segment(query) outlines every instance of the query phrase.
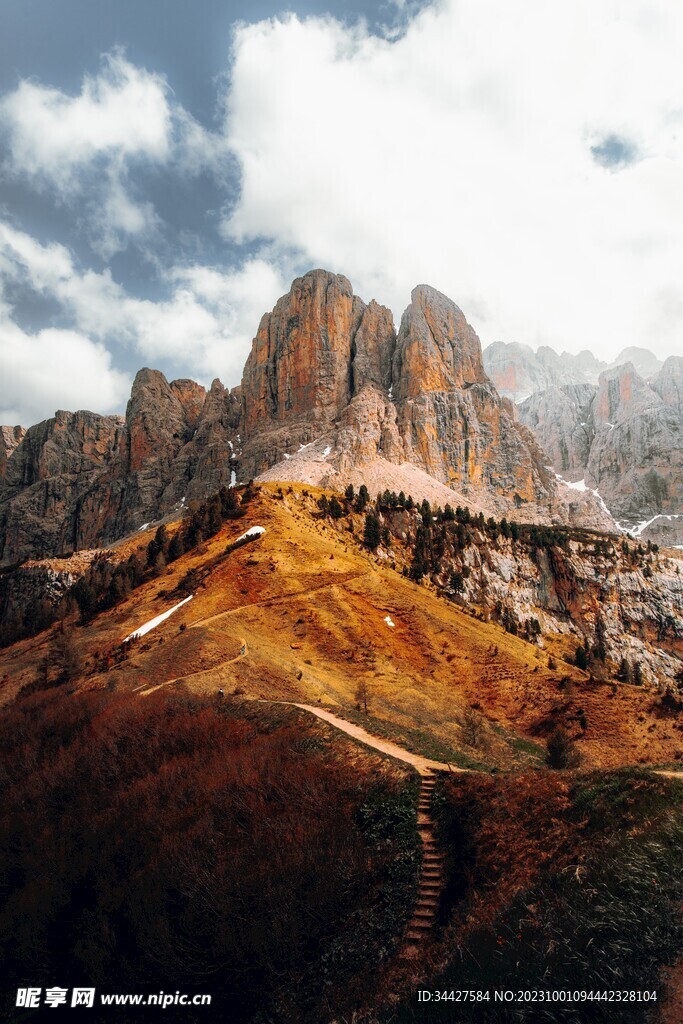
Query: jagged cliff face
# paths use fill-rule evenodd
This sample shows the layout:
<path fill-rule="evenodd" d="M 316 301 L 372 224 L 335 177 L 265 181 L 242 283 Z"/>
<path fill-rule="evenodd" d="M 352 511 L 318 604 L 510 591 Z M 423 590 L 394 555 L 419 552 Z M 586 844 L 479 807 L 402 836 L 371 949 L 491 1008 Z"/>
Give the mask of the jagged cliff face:
<path fill-rule="evenodd" d="M 585 497 L 579 512 L 559 496 L 556 480 L 546 469 L 547 458 L 526 426 L 518 422 L 512 404 L 501 398 L 484 370 L 480 342 L 461 311 L 450 299 L 426 285 L 416 287 L 397 336 L 390 311 L 377 303 L 361 301 L 346 278 L 317 269 L 294 281 L 291 289 L 260 322 L 239 388 L 228 391 L 216 380 L 208 392 L 190 380 L 168 382 L 159 371 L 144 369 L 137 375 L 124 419 L 87 413 L 62 413 L 21 435 L 8 431 L 3 437 L 0 486 L 1 556 L 4 562 L 105 544 L 189 501 L 206 496 L 224 484 L 270 472 L 284 479 L 310 479 L 304 462 L 314 453 L 320 472 L 310 482 L 344 483 L 364 476 L 373 488 L 393 487 L 399 469 L 408 488 L 418 495 L 440 485 L 443 500 L 462 500 L 475 507 L 528 519 L 593 522 L 605 526 L 605 515 Z"/>
<path fill-rule="evenodd" d="M 88 412 L 71 413 L 60 411 L 51 419 L 30 428 L 7 459 L 5 474 L 0 486 L 0 522 L 3 528 L 0 537 L 2 560 L 8 562 L 36 555 L 40 556 L 84 546 L 84 535 L 91 527 L 92 515 L 88 507 L 88 495 L 96 489 L 99 478 L 116 459 L 125 424 L 121 417 L 103 416 Z M 101 528 L 103 524 L 99 509 L 95 509 L 93 529 Z"/>
<path fill-rule="evenodd" d="M 26 434 L 26 429 L 18 425 L 16 426 L 4 426 L 0 427 L 0 481 L 5 479 L 7 468 L 7 463 L 9 459 Z"/>
<path fill-rule="evenodd" d="M 479 340 L 458 307 L 444 295 L 425 285 L 413 290 L 411 304 L 403 315 L 393 362 L 393 392 L 405 446 L 412 454 L 412 460 L 436 478 L 457 488 L 471 488 L 518 495 L 526 501 L 543 501 L 551 498 L 555 486 L 544 469 L 541 453 L 519 429 L 510 408 L 503 403 L 484 370 Z"/>
<path fill-rule="evenodd" d="M 602 374 L 597 387 L 563 387 L 532 396 L 520 406 L 520 417 L 541 439 L 552 458 L 556 471 L 572 480 L 584 478 L 587 486 L 597 490 L 617 519 L 630 528 L 638 530 L 640 524 L 657 517 L 662 517 L 648 528 L 654 540 L 674 542 L 683 536 L 683 359 L 670 356 L 650 385 L 644 381 L 630 362 Z"/>
<path fill-rule="evenodd" d="M 85 412 L 58 412 L 55 417 L 27 430 L 7 457 L 3 477 L 0 481 L 0 554 L 5 564 L 26 558 L 60 554 L 109 542 L 161 516 L 183 501 L 203 497 L 229 482 L 239 427 L 239 397 L 216 381 L 208 395 L 202 387 L 187 379 L 168 383 L 162 373 L 143 368 L 134 383 L 125 418 Z"/>
<path fill-rule="evenodd" d="M 389 387 L 391 358 L 395 336 L 390 310 L 373 302 L 368 306 L 353 294 L 350 282 L 343 276 L 314 271 L 294 281 L 289 294 L 280 299 L 272 312 L 263 317 L 244 370 L 241 392 L 244 472 L 251 477 L 268 468 L 290 450 L 317 438 L 332 426 L 355 395 L 369 382 Z"/>
<path fill-rule="evenodd" d="M 624 543 L 614 536 L 602 540 L 594 533 L 569 533 L 567 546 L 535 544 L 498 535 L 494 540 L 480 527 L 471 523 L 456 544 L 447 532 L 437 570 L 427 573 L 440 589 L 453 594 L 451 580 L 455 572 L 459 578 L 457 599 L 485 610 L 486 615 L 503 622 L 507 618 L 521 635 L 530 620 L 538 620 L 542 637 L 565 636 L 570 653 L 585 642 L 593 647 L 600 631 L 608 659 L 617 667 L 623 658 L 641 663 L 646 681 L 653 685 L 678 685 L 683 651 L 683 559 L 631 542 Z M 405 549 L 398 544 L 415 537 L 422 521 L 419 513 L 383 511 L 379 516 L 395 539 L 393 546 L 379 553 L 409 567 L 414 548 L 410 543 Z"/>

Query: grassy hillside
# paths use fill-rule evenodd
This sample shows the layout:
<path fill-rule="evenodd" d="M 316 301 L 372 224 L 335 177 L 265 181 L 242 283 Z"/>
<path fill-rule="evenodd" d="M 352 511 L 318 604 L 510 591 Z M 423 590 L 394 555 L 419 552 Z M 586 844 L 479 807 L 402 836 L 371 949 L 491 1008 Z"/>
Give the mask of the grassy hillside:
<path fill-rule="evenodd" d="M 257 698 L 302 699 L 354 713 L 363 688 L 374 727 L 428 753 L 438 747 L 441 756 L 454 761 L 514 768 L 539 762 L 546 737 L 557 721 L 570 722 L 584 766 L 616 766 L 640 761 L 671 762 L 680 751 L 680 734 L 675 715 L 669 714 L 647 688 L 591 682 L 588 674 L 491 622 L 481 622 L 475 612 L 444 599 L 431 584 L 413 582 L 363 545 L 362 517 L 324 518 L 315 504 L 321 492 L 285 492 L 274 486 L 261 489 L 245 508 L 243 518 L 218 525 L 215 533 L 169 564 L 156 567 L 137 589 L 121 595 L 118 603 L 81 625 L 73 613 L 65 623 L 79 658 L 72 684 L 81 689 L 114 689 L 142 695 L 160 686 L 211 696 L 219 689 Z M 36 685 L 42 660 L 53 656 L 51 633 L 47 631 L 0 653 L 0 699 L 9 700 L 24 686 Z M 120 641 L 142 624 L 169 609 L 191 593 L 192 600 L 124 653 Z M 475 746 L 463 721 L 474 710 L 485 722 Z M 232 549 L 233 541 L 256 524 L 266 531 L 244 546 Z M 151 541 L 154 531 L 128 544 L 126 553 Z"/>

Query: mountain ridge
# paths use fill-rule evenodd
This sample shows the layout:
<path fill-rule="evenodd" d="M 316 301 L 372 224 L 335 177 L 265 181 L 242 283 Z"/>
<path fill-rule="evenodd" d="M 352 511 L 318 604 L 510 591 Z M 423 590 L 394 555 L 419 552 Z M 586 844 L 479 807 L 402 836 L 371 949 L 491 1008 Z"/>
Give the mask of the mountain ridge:
<path fill-rule="evenodd" d="M 372 465 L 378 487 L 384 487 L 383 474 L 402 468 L 420 482 L 424 473 L 471 507 L 513 513 L 527 520 L 612 524 L 594 497 L 566 492 L 547 468 L 545 453 L 486 375 L 479 339 L 455 303 L 428 285 L 416 286 L 397 333 L 389 309 L 355 296 L 348 278 L 317 269 L 295 280 L 290 289 L 260 321 L 239 387 L 228 390 L 216 379 L 209 391 L 190 380 L 169 381 L 158 371 L 145 368 L 137 373 L 124 419 L 89 412 L 61 413 L 23 433 L 3 430 L 0 460 L 0 559 L 6 564 L 29 557 L 42 557 L 109 543 L 151 521 L 240 478 L 249 479 L 280 465 L 285 480 L 296 454 L 323 438 L 323 475 L 337 482 Z"/>
<path fill-rule="evenodd" d="M 564 385 L 597 384 L 601 373 L 631 362 L 639 374 L 646 378 L 653 377 L 662 369 L 664 362 L 656 357 L 650 350 L 637 346 L 627 346 L 611 362 L 597 359 L 591 351 L 586 349 L 576 354 L 565 351 L 558 353 L 550 346 L 540 345 L 535 349 L 523 343 L 498 341 L 490 344 L 483 351 L 483 359 L 486 370 L 501 395 L 518 404 L 537 392 Z"/>

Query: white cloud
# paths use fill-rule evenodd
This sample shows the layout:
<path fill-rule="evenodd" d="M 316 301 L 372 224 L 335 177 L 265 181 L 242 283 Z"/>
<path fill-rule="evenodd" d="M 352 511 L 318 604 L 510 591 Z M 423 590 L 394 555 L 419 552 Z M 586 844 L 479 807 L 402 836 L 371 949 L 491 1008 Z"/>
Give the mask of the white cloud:
<path fill-rule="evenodd" d="M 135 350 L 141 361 L 181 367 L 206 383 L 218 375 L 228 385 L 238 384 L 247 354 L 261 316 L 287 288 L 278 269 L 264 259 L 252 258 L 233 271 L 225 272 L 199 265 L 173 267 L 165 274 L 170 294 L 167 300 L 154 301 L 132 297 L 105 272 L 79 271 L 66 247 L 54 243 L 44 247 L 26 234 L 0 222 L 0 279 L 11 280 L 58 302 L 62 310 L 72 318 L 75 330 L 99 343 L 126 344 Z"/>
<path fill-rule="evenodd" d="M 139 198 L 131 173 L 141 165 L 161 167 L 172 165 L 177 175 L 194 175 L 207 168 L 217 171 L 226 154 L 220 137 L 205 130 L 174 99 L 165 78 L 130 63 L 119 50 L 104 57 L 99 75 L 84 77 L 80 93 L 74 96 L 26 79 L 0 102 L 0 125 L 5 128 L 8 144 L 7 172 L 32 184 L 35 188 L 52 192 L 61 202 L 81 207 L 85 198 L 85 221 L 95 250 L 106 259 L 127 246 L 129 240 L 140 242 L 150 238 L 160 225 L 152 205 Z"/>
<path fill-rule="evenodd" d="M 113 367 L 110 354 L 105 347 L 74 331 L 47 329 L 34 334 L 25 333 L 13 322 L 6 307 L 0 306 L 0 373 L 3 395 L 0 405 L 0 422 L 7 424 L 21 423 L 29 425 L 51 415 L 58 409 L 89 409 L 103 413 L 121 410 L 130 389 L 130 378 Z"/>
<path fill-rule="evenodd" d="M 680 294 L 680 267 L 683 263 L 683 205 L 680 191 L 683 172 L 683 68 L 677 43 L 683 36 L 683 7 L 674 0 L 584 0 L 562 5 L 540 0 L 445 0 L 418 13 L 397 41 L 370 35 L 362 24 L 349 27 L 327 17 L 301 20 L 293 16 L 240 27 L 235 38 L 232 77 L 226 100 L 226 136 L 243 173 L 241 194 L 224 225 L 226 236 L 237 241 L 266 238 L 285 248 L 298 250 L 308 263 L 347 273 L 359 294 L 385 301 L 400 315 L 413 285 L 426 280 L 455 298 L 478 329 L 484 343 L 500 338 L 613 355 L 626 344 L 645 344 L 663 354 L 680 348 L 681 316 L 662 316 L 661 292 Z M 610 168 L 594 158 L 619 142 L 639 159 Z"/>
<path fill-rule="evenodd" d="M 101 156 L 123 155 L 165 162 L 170 152 L 171 118 L 164 79 L 132 65 L 119 53 L 106 56 L 100 76 L 84 78 L 80 94 L 74 97 L 25 79 L 1 104 L 2 117 L 10 133 L 11 156 L 14 167 L 31 178 L 48 180 L 65 194 L 79 187 L 78 170 Z"/>

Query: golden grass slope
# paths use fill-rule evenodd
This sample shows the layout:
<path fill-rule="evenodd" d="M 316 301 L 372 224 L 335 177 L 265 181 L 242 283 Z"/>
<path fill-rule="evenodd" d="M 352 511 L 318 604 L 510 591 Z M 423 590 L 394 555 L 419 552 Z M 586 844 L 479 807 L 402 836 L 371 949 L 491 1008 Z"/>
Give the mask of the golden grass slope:
<path fill-rule="evenodd" d="M 544 737 L 556 721 L 566 721 L 578 739 L 578 748 L 586 766 L 671 761 L 682 743 L 671 723 L 658 719 L 651 693 L 627 685 L 618 689 L 589 683 L 586 674 L 562 661 L 549 670 L 547 653 L 441 598 L 434 589 L 414 584 L 363 548 L 343 519 L 335 523 L 318 516 L 313 500 L 294 490 L 279 497 L 276 484 L 261 487 L 243 519 L 227 522 L 214 538 L 170 565 L 161 576 L 137 589 L 126 601 L 73 632 L 87 666 L 77 688 L 107 687 L 130 691 L 134 699 L 155 688 L 181 686 L 196 692 L 299 701 L 319 704 L 355 716 L 359 682 L 367 687 L 370 731 L 381 731 L 429 756 L 455 760 L 463 757 L 505 768 L 540 759 Z M 131 632 L 182 599 L 174 590 L 190 568 L 205 569 L 234 539 L 256 524 L 267 532 L 216 563 L 187 604 L 134 646 L 127 661 L 106 673 L 92 672 L 95 656 L 119 644 Z M 0 697 L 6 702 L 35 677 L 38 664 L 48 650 L 49 632 L 0 652 Z M 482 746 L 469 747 L 458 719 L 473 705 L 487 718 Z M 577 724 L 582 711 L 588 724 L 584 735 Z M 558 684 L 568 676 L 570 696 Z"/>

